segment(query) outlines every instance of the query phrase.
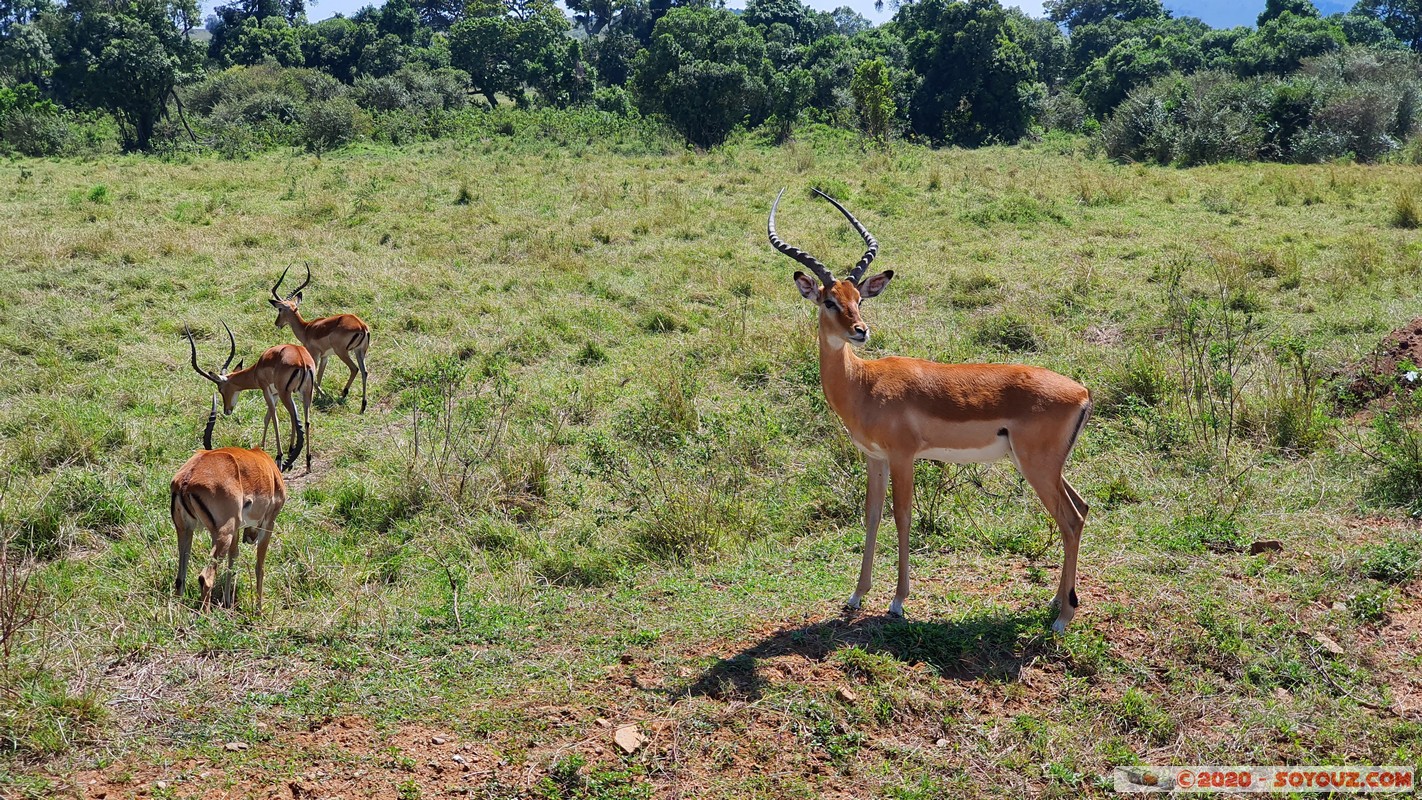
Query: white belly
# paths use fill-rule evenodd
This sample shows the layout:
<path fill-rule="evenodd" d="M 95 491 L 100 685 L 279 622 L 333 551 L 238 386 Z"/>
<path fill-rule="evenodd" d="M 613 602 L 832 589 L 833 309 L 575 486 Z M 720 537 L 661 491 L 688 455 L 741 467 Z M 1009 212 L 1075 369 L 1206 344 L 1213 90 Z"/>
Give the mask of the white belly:
<path fill-rule="evenodd" d="M 987 463 L 1000 460 L 1009 454 L 1009 442 L 1007 436 L 998 436 L 992 444 L 985 447 L 972 449 L 930 449 L 921 451 L 915 455 L 917 459 L 930 460 L 947 463 Z"/>

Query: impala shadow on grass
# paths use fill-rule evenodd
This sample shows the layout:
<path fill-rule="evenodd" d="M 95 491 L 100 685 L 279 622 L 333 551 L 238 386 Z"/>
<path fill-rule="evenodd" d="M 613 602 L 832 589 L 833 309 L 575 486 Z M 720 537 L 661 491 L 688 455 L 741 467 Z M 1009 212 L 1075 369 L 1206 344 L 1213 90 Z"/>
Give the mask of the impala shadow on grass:
<path fill-rule="evenodd" d="M 758 661 L 795 654 L 813 662 L 825 661 L 842 649 L 859 648 L 871 654 L 886 655 L 908 664 L 922 663 L 948 680 L 972 680 L 983 678 L 1007 681 L 1017 680 L 1023 665 L 1050 648 L 1049 617 L 1040 611 L 993 610 L 949 622 L 896 620 L 885 616 L 851 615 L 799 627 L 784 629 L 736 654 L 720 660 L 678 693 L 726 699 L 757 700 L 768 682 L 758 673 Z"/>

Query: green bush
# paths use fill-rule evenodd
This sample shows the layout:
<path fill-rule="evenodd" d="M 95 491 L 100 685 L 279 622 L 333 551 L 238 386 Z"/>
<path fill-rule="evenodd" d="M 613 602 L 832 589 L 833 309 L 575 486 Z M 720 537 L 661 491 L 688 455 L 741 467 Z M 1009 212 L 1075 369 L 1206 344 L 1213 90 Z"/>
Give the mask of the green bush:
<path fill-rule="evenodd" d="M 13 111 L 0 118 L 0 138 L 6 147 L 26 156 L 41 157 L 59 155 L 70 149 L 73 134 L 69 120 L 65 115 L 40 113 L 28 111 Z"/>
<path fill-rule="evenodd" d="M 364 119 L 359 108 L 355 102 L 345 97 L 311 103 L 303 112 L 300 125 L 300 143 L 313 153 L 319 154 L 341 147 L 354 141 L 360 136 L 364 127 Z"/>

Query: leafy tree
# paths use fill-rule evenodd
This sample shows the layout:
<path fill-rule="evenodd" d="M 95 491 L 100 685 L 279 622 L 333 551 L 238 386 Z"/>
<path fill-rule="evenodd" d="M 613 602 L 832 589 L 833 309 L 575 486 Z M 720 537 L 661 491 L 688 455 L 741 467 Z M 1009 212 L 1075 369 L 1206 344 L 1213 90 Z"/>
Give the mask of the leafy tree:
<path fill-rule="evenodd" d="M 359 23 L 351 19 L 337 16 L 314 24 L 297 27 L 297 37 L 307 66 L 327 73 L 345 83 L 352 83 L 356 77 L 361 54 L 377 37 L 375 26 L 369 23 Z"/>
<path fill-rule="evenodd" d="M 305 22 L 305 0 L 238 0 L 216 7 L 205 25 L 212 36 L 208 43 L 208 55 L 223 65 L 236 64 L 229 54 L 236 38 L 244 29 L 249 19 L 257 25 L 269 19 L 280 19 L 290 23 Z"/>
<path fill-rule="evenodd" d="M 295 29 L 281 17 L 271 16 L 259 21 L 255 16 L 246 18 L 231 39 L 231 44 L 224 54 L 230 63 L 241 65 L 259 64 L 269 58 L 284 66 L 302 66 L 306 61 Z"/>
<path fill-rule="evenodd" d="M 1308 0 L 1267 0 L 1265 9 L 1257 16 L 1257 26 L 1262 27 L 1268 22 L 1277 18 L 1287 11 L 1298 17 L 1319 17 L 1318 9 Z"/>
<path fill-rule="evenodd" d="M 420 16 L 409 0 L 386 0 L 385 5 L 380 9 L 376 28 L 381 37 L 394 35 L 401 44 L 408 45 L 416 44 L 416 35 L 424 33 L 427 41 L 428 30 L 422 31 Z"/>
<path fill-rule="evenodd" d="M 849 6 L 841 6 L 830 12 L 831 17 L 839 34 L 850 37 L 872 29 L 873 25 L 869 20 Z"/>
<path fill-rule="evenodd" d="M 747 24 L 767 30 L 777 25 L 785 25 L 792 33 L 792 43 L 807 44 L 835 31 L 835 23 L 832 16 L 815 11 L 798 0 L 747 0 L 742 18 Z"/>
<path fill-rule="evenodd" d="M 550 0 L 479 0 L 478 4 L 471 2 L 466 10 L 466 17 L 449 30 L 450 63 L 469 74 L 475 90 L 484 95 L 492 107 L 498 105 L 497 94 L 511 95 L 521 106 L 529 101 L 523 89 L 532 87 L 549 103 L 569 102 L 591 91 L 580 46 L 566 36 L 569 21 Z"/>
<path fill-rule="evenodd" d="M 1025 135 L 1046 90 L 1036 79 L 1038 69 L 1014 37 L 1018 34 L 998 0 L 924 0 L 901 7 L 894 21 L 903 33 L 910 65 L 922 78 L 909 110 L 914 131 L 935 141 L 974 146 L 993 141 L 1013 142 Z"/>
<path fill-rule="evenodd" d="M 865 132 L 880 143 L 887 142 L 890 124 L 896 112 L 896 105 L 893 99 L 893 90 L 888 67 L 882 59 L 875 58 L 862 62 L 856 69 L 850 88 L 861 125 Z"/>
<path fill-rule="evenodd" d="M 691 144 L 707 148 L 723 141 L 740 121 L 757 124 L 762 118 L 768 68 L 765 57 L 765 45 L 758 32 L 729 11 L 717 8 L 676 8 L 657 21 L 650 46 L 638 55 L 631 84 L 643 113 L 659 114 Z"/>
<path fill-rule="evenodd" d="M 1407 50 L 1407 45 L 1399 40 L 1395 33 L 1378 19 L 1353 13 L 1330 15 L 1329 20 L 1336 22 L 1350 45 L 1360 45 L 1379 50 Z"/>
<path fill-rule="evenodd" d="M 1038 71 L 1037 80 L 1049 86 L 1054 86 L 1065 80 L 1069 59 L 1068 41 L 1058 25 L 1047 19 L 1032 17 L 1014 7 L 1005 9 L 1015 30 L 1015 37 L 1020 45 L 1037 66 Z"/>
<path fill-rule="evenodd" d="M 1279 16 L 1268 21 L 1238 42 L 1235 49 L 1237 71 L 1244 75 L 1254 75 L 1266 73 L 1285 74 L 1296 70 L 1306 58 L 1340 50 L 1347 42 L 1342 30 L 1335 22 L 1314 16 L 1298 16 L 1290 11 L 1283 11 Z"/>
<path fill-rule="evenodd" d="M 201 53 L 174 21 L 197 18 L 196 0 L 135 0 L 119 7 L 102 0 L 69 0 L 64 9 L 59 36 L 53 40 L 57 65 L 55 79 L 71 101 L 111 111 L 120 124 L 126 149 L 149 150 L 154 127 L 176 85 L 194 72 Z"/>
<path fill-rule="evenodd" d="M 1153 39 L 1132 38 L 1119 43 L 1104 56 L 1094 61 L 1076 82 L 1076 90 L 1090 111 L 1102 117 L 1121 102 L 1133 88 L 1174 72 L 1191 72 L 1199 67 L 1203 58 L 1193 42 L 1180 37 L 1157 37 Z"/>
<path fill-rule="evenodd" d="M 445 32 L 463 16 L 465 3 L 461 0 L 413 0 L 412 6 L 416 11 L 422 24 L 433 32 Z"/>
<path fill-rule="evenodd" d="M 776 142 L 782 142 L 789 137 L 793 127 L 805 109 L 814 87 L 813 80 L 808 70 L 798 68 L 787 71 L 776 71 L 771 73 L 768 80 L 767 97 L 769 117 L 766 122 L 767 127 L 771 128 Z"/>
<path fill-rule="evenodd" d="M 1396 37 L 1414 50 L 1422 50 L 1422 0 L 1359 0 L 1350 13 L 1374 18 L 1380 21 L 1394 33 Z"/>
<path fill-rule="evenodd" d="M 633 62 L 641 47 L 640 41 L 630 33 L 619 31 L 612 31 L 588 42 L 588 56 L 591 63 L 595 66 L 600 80 L 608 85 L 619 86 L 625 84 L 630 76 Z"/>
<path fill-rule="evenodd" d="M 45 85 L 55 66 L 52 50 L 48 38 L 40 27 L 34 24 L 14 24 L 0 39 L 0 83 Z"/>
<path fill-rule="evenodd" d="M 1160 18 L 1169 16 L 1161 0 L 1047 0 L 1044 4 L 1047 18 L 1053 22 L 1065 25 L 1075 34 L 1077 29 L 1084 26 L 1099 24 L 1112 20 L 1124 22 L 1140 19 Z"/>

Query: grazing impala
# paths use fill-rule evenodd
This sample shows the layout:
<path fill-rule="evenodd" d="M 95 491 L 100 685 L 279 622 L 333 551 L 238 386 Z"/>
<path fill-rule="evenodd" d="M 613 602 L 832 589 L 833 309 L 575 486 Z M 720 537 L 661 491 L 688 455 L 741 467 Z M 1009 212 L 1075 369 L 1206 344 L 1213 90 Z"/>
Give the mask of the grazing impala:
<path fill-rule="evenodd" d="M 279 398 L 288 412 L 292 426 L 292 446 L 282 470 L 289 470 L 306 444 L 306 466 L 309 473 L 311 467 L 310 438 L 310 408 L 315 381 L 313 359 L 306 349 L 299 345 L 277 345 L 266 350 L 252 367 L 244 368 L 242 362 L 230 374 L 226 371 L 235 356 L 235 341 L 224 321 L 230 344 L 230 354 L 220 370 L 213 372 L 202 369 L 198 364 L 195 344 L 190 331 L 185 331 L 190 345 L 192 366 L 196 372 L 216 384 L 223 400 L 224 415 L 232 414 L 238 393 L 249 390 L 261 390 L 267 405 L 261 448 L 265 446 L 268 426 L 275 432 L 278 457 L 281 452 L 280 430 L 276 417 L 276 403 Z M 302 399 L 302 408 L 299 414 L 292 393 L 298 393 Z"/>
<path fill-rule="evenodd" d="M 298 310 L 302 297 L 302 289 L 312 281 L 308 265 L 306 280 L 292 292 L 281 298 L 277 291 L 289 270 L 285 270 L 271 291 L 272 296 L 268 301 L 277 311 L 276 327 L 289 326 L 297 338 L 318 361 L 316 381 L 318 391 L 323 378 L 328 356 L 334 354 L 349 367 L 350 375 L 340 397 L 346 398 L 358 371 L 362 381 L 362 397 L 361 414 L 366 410 L 366 388 L 367 374 L 365 358 L 371 338 L 369 326 L 355 315 L 341 314 L 307 321 L 301 317 Z"/>
<path fill-rule="evenodd" d="M 838 201 L 816 190 L 847 218 L 869 249 L 844 279 L 836 280 L 829 269 L 807 253 L 785 243 L 776 233 L 775 216 L 783 188 L 771 208 L 768 224 L 769 242 L 778 250 L 815 272 L 822 286 L 798 270 L 793 276 L 801 295 L 818 306 L 820 380 L 828 402 L 841 419 L 854 443 L 867 457 L 866 541 L 858 584 L 846 605 L 856 610 L 870 587 L 873 557 L 889 477 L 893 484 L 893 511 L 898 533 L 898 585 L 888 613 L 900 617 L 909 591 L 909 544 L 916 458 L 953 463 L 991 462 L 1009 456 L 1034 490 L 1063 533 L 1064 561 L 1055 600 L 1060 613 L 1052 627 L 1060 633 L 1072 619 L 1078 605 L 1075 584 L 1078 550 L 1088 506 L 1063 477 L 1062 470 L 1092 407 L 1089 391 L 1075 381 L 1042 368 L 1020 365 L 986 364 L 944 364 L 897 356 L 868 361 L 857 356 L 851 345 L 866 343 L 870 332 L 861 315 L 861 302 L 882 293 L 894 275 L 891 269 L 864 279 L 864 272 L 877 254 L 877 241 Z"/>
<path fill-rule="evenodd" d="M 226 608 L 235 604 L 235 575 L 233 571 L 238 549 L 237 532 L 242 529 L 244 542 L 256 545 L 256 608 L 260 614 L 263 592 L 264 562 L 277 517 L 286 499 L 286 490 L 281 471 L 271 457 L 262 449 L 225 448 L 213 449 L 211 438 L 217 415 L 217 399 L 214 395 L 201 450 L 197 451 L 179 470 L 170 483 L 170 512 L 177 533 L 179 556 L 175 593 L 183 595 L 194 532 L 204 526 L 211 535 L 212 549 L 207 563 L 198 576 L 203 612 L 209 611 L 221 561 L 225 557 L 227 564 L 218 602 Z"/>

